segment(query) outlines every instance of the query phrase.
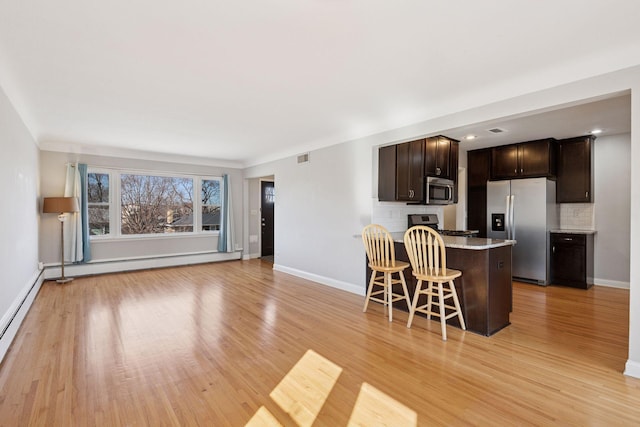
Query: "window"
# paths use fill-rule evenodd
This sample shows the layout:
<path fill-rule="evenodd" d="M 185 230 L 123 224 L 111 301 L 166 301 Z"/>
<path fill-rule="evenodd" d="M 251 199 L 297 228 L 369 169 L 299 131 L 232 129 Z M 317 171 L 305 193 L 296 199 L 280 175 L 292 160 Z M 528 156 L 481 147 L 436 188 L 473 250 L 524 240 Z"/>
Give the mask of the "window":
<path fill-rule="evenodd" d="M 110 235 L 110 207 L 109 198 L 110 178 L 108 173 L 98 173 L 92 172 L 88 173 L 87 188 L 88 215 L 89 221 L 89 231 L 90 235 Z"/>
<path fill-rule="evenodd" d="M 121 235 L 136 234 L 149 234 L 183 232 L 193 231 L 193 180 L 189 178 L 183 178 L 126 174 L 121 174 L 120 182 Z"/>
<path fill-rule="evenodd" d="M 216 179 L 203 179 L 201 182 L 201 222 L 203 231 L 220 230 L 221 208 L 221 199 L 220 180 Z"/>
<path fill-rule="evenodd" d="M 90 168 L 88 175 L 87 189 L 90 235 L 110 237 L 179 234 L 184 235 L 189 233 L 216 232 L 220 231 L 220 222 L 222 193 L 221 178 L 211 177 L 172 176 L 160 174 L 149 175 L 128 171 L 118 172 L 106 169 L 99 170 Z M 202 197 L 196 197 L 199 191 Z"/>

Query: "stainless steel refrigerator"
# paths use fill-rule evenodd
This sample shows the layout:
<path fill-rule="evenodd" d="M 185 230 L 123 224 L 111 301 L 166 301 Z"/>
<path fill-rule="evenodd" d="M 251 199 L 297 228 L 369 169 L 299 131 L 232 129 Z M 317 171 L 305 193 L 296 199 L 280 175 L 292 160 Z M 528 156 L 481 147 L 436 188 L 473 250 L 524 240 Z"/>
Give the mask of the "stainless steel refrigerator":
<path fill-rule="evenodd" d="M 550 274 L 549 270 L 550 260 L 549 230 L 558 228 L 559 222 L 558 208 L 555 201 L 555 182 L 544 178 L 525 179 L 494 181 L 487 181 L 487 233 L 489 238 L 510 239 L 517 241 L 512 250 L 512 271 L 513 278 L 546 286 L 549 282 Z"/>

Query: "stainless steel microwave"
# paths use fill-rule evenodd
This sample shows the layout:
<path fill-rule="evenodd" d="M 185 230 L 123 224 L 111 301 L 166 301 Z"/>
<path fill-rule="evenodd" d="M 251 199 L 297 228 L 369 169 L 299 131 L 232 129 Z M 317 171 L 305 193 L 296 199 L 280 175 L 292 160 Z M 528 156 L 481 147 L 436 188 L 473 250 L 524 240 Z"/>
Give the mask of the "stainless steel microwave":
<path fill-rule="evenodd" d="M 427 176 L 425 192 L 425 203 L 433 205 L 446 205 L 454 203 L 454 183 L 452 180 Z"/>

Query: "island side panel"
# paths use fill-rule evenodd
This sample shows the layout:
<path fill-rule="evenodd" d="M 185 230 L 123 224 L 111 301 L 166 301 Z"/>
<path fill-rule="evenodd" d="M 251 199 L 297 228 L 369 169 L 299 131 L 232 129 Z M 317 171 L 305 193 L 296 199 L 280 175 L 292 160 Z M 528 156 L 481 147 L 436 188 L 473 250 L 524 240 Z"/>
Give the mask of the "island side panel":
<path fill-rule="evenodd" d="M 447 248 L 447 267 L 462 271 L 462 276 L 454 281 L 459 298 L 461 303 L 467 330 L 484 335 L 489 335 L 488 326 L 488 312 L 490 308 L 488 299 L 489 291 L 489 274 L 487 270 L 489 262 L 489 249 L 479 250 L 474 250 L 454 248 Z"/>
<path fill-rule="evenodd" d="M 447 263 L 450 268 L 461 270 L 463 275 L 455 281 L 461 301 L 468 330 L 487 336 L 490 336 L 510 324 L 509 316 L 512 309 L 511 245 L 481 250 L 473 250 L 454 248 L 447 248 Z"/>
<path fill-rule="evenodd" d="M 492 334 L 502 329 L 510 324 L 509 315 L 512 310 L 512 265 L 511 261 L 512 253 L 512 245 L 490 249 L 489 270 L 489 295 L 488 300 L 489 306 L 488 329 L 488 333 Z"/>

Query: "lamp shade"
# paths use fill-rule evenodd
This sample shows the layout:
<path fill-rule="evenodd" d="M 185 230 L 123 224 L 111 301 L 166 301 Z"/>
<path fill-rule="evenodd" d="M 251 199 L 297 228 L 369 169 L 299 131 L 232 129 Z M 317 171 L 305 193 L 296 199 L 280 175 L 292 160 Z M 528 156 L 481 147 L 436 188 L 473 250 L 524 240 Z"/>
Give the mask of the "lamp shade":
<path fill-rule="evenodd" d="M 79 208 L 78 201 L 76 197 L 45 197 L 43 204 L 43 213 L 58 213 L 58 214 L 70 212 L 78 212 Z"/>

